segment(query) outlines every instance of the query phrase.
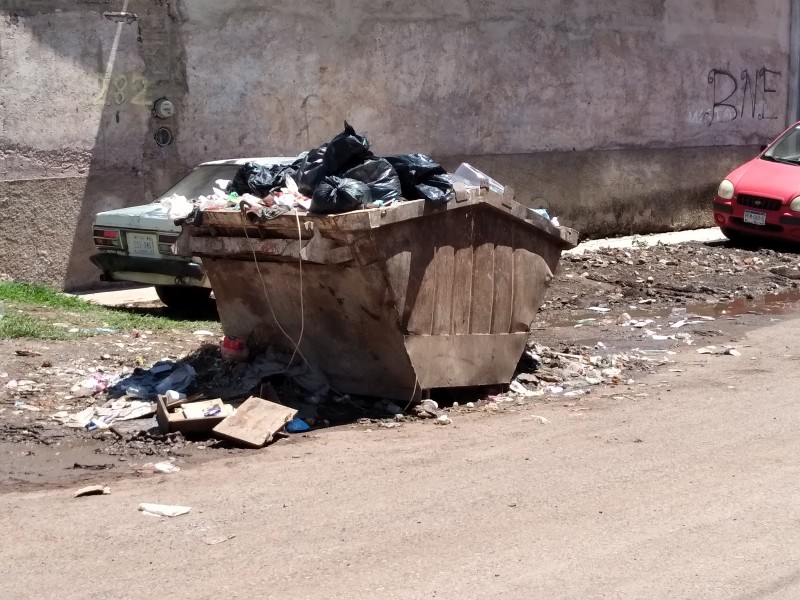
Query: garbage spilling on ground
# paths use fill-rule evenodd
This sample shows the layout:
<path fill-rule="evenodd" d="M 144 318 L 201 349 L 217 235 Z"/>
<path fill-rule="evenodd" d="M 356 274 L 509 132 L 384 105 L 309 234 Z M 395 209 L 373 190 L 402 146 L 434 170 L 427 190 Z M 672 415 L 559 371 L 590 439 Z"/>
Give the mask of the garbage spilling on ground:
<path fill-rule="evenodd" d="M 467 163 L 463 163 L 451 174 L 425 154 L 415 153 L 378 157 L 371 152 L 369 140 L 359 135 L 351 125 L 345 122 L 344 130 L 329 142 L 302 153 L 292 163 L 266 165 L 248 161 L 240 167 L 231 181 L 219 180 L 210 194 L 192 198 L 176 195 L 161 199 L 162 207 L 171 220 L 194 222 L 203 211 L 243 211 L 252 222 L 268 220 L 292 210 L 307 212 L 311 214 L 337 214 L 365 208 L 387 208 L 408 200 L 424 200 L 436 204 L 444 204 L 456 197 L 456 184 L 468 188 L 484 188 L 503 195 L 504 186 Z M 544 209 L 536 209 L 537 214 L 559 225 Z"/>
<path fill-rule="evenodd" d="M 627 386 L 634 382 L 629 373 L 642 372 L 669 361 L 669 350 L 657 355 L 643 351 L 613 352 L 601 343 L 591 347 L 566 347 L 559 351 L 532 342 L 527 347 L 511 384 L 460 403 L 451 396 L 406 403 L 380 398 L 342 394 L 332 389 L 323 373 L 299 357 L 292 357 L 274 350 L 261 353 L 247 362 L 231 362 L 224 359 L 219 346 L 208 345 L 181 360 L 163 359 L 133 368 L 123 365 L 115 371 L 105 359 L 96 364 L 103 371 L 72 370 L 73 384 L 66 380 L 57 410 L 48 410 L 31 402 L 48 388 L 31 380 L 10 380 L 5 388 L 16 396 L 15 410 L 26 411 L 67 430 L 81 430 L 108 441 L 104 453 L 121 456 L 129 448 L 143 455 L 173 455 L 173 459 L 150 462 L 131 467 L 137 475 L 177 473 L 181 468 L 173 463 L 175 454 L 186 445 L 261 448 L 288 435 L 300 435 L 320 428 L 347 423 L 393 429 L 411 420 L 429 421 L 438 426 L 454 425 L 463 411 L 492 411 L 550 398 L 579 398 L 601 387 Z M 58 440 L 58 435 L 50 429 L 48 436 Z M 131 359 L 138 365 L 141 361 L 135 356 Z"/>

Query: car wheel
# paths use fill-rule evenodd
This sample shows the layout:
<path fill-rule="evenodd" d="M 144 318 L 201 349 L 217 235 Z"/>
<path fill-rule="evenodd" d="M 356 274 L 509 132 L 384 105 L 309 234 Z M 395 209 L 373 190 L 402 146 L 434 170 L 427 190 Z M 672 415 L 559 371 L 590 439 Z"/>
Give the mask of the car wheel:
<path fill-rule="evenodd" d="M 752 244 L 753 240 L 750 236 L 737 230 L 730 229 L 726 228 L 721 228 L 721 231 L 726 238 L 732 242 L 741 244 L 742 243 L 748 243 Z"/>
<path fill-rule="evenodd" d="M 193 312 L 201 312 L 210 308 L 210 300 L 211 290 L 207 288 L 183 286 L 155 286 L 156 292 L 160 300 L 169 308 L 175 310 Z"/>

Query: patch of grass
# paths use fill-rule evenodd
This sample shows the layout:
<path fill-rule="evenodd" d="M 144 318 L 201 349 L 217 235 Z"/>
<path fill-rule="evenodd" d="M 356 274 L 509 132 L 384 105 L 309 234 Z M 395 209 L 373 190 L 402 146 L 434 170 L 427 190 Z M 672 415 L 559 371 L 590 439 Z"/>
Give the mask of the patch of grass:
<path fill-rule="evenodd" d="M 61 293 L 42 285 L 10 282 L 1 282 L 0 287 L 0 301 L 21 305 L 25 305 L 45 307 L 79 311 L 86 311 L 94 306 L 90 303 L 76 297 Z"/>
<path fill-rule="evenodd" d="M 67 340 L 76 338 L 74 334 L 69 334 L 67 329 L 53 326 L 40 320 L 21 313 L 7 314 L 0 320 L 0 339 L 18 339 L 22 338 L 33 339 Z"/>
<path fill-rule="evenodd" d="M 16 338 L 66 340 L 107 333 L 137 330 L 188 330 L 205 329 L 218 332 L 220 326 L 213 314 L 193 315 L 172 313 L 165 308 L 110 308 L 97 305 L 79 298 L 67 295 L 41 285 L 2 282 L 0 286 L 0 299 L 5 305 L 5 316 L 0 321 L 0 339 Z"/>

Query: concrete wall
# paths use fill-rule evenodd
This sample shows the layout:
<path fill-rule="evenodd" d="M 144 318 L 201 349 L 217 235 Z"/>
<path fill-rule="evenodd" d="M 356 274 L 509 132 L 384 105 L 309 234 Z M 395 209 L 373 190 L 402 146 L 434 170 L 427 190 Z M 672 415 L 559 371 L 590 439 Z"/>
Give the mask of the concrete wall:
<path fill-rule="evenodd" d="M 790 0 L 617 0 L 599 3 L 588 0 L 450 0 L 432 3 L 349 0 L 299 0 L 289 3 L 260 0 L 19 0 L 0 0 L 0 77 L 13 83 L 0 91 L 4 127 L 0 134 L 0 201 L 6 217 L 0 224 L 0 256 L 10 257 L 3 269 L 16 278 L 35 278 L 70 287 L 90 285 L 96 275 L 88 263 L 90 215 L 103 208 L 138 203 L 162 191 L 178 173 L 199 161 L 234 156 L 295 153 L 331 138 L 346 118 L 370 138 L 377 153 L 424 151 L 455 167 L 463 159 L 514 186 L 521 201 L 549 207 L 565 223 L 592 235 L 663 230 L 708 224 L 706 204 L 715 185 L 731 167 L 754 154 L 755 146 L 775 136 L 786 125 L 789 92 Z M 33 225 L 19 206 L 28 206 L 44 193 L 55 214 Z M 151 102 L 164 94 L 176 102 L 177 115 L 164 124 L 150 115 Z M 49 227 L 61 232 L 62 246 L 49 248 L 47 258 L 29 237 Z M 166 149 L 157 148 L 151 136 L 160 125 L 170 126 L 176 141 Z M 130 23 L 111 21 L 101 13 L 125 9 L 138 17 Z"/>
<path fill-rule="evenodd" d="M 149 202 L 185 170 L 178 157 L 179 142 L 164 150 L 153 143 L 153 133 L 161 124 L 150 114 L 153 100 L 164 95 L 183 98 L 183 65 L 175 16 L 166 2 L 131 0 L 128 9 L 137 13 L 137 20 L 128 24 L 104 17 L 103 12 L 121 10 L 123 3 L 109 0 L 60 1 L 42 0 L 0 0 L 0 104 L 3 113 L 0 134 L 0 206 L 4 212 L 0 225 L 0 270 L 19 280 L 38 281 L 70 289 L 98 284 L 98 273 L 88 260 L 94 249 L 91 238 L 92 217 L 97 211 Z M 177 123 L 169 123 L 177 131 Z"/>

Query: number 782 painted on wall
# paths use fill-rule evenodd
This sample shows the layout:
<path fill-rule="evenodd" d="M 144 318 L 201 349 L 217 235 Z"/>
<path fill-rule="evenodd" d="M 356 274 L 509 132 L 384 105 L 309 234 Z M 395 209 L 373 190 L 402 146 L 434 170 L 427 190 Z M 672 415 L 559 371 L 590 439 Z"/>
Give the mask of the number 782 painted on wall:
<path fill-rule="evenodd" d="M 108 106 L 128 104 L 140 106 L 149 106 L 153 103 L 148 93 L 150 88 L 149 81 L 143 75 L 135 73 L 115 75 L 109 80 L 108 89 L 104 89 L 104 77 L 98 74 L 97 79 L 99 90 L 92 99 L 93 104 L 97 106 Z"/>

